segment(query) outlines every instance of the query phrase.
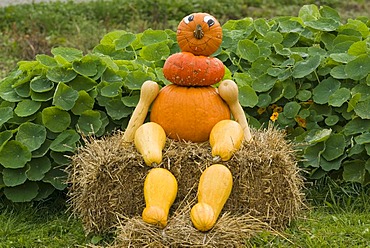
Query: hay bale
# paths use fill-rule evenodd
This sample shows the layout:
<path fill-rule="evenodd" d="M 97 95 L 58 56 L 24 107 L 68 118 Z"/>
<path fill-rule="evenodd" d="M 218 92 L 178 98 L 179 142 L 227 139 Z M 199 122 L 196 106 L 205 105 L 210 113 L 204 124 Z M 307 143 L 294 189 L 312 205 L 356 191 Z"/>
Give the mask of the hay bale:
<path fill-rule="evenodd" d="M 121 222 L 120 227 L 141 225 L 139 218 L 145 206 L 143 191 L 144 179 L 150 168 L 145 165 L 143 159 L 137 152 L 133 145 L 123 149 L 118 145 L 122 136 L 122 132 L 118 132 L 99 140 L 91 138 L 87 140 L 85 146 L 81 147 L 75 155 L 71 157 L 71 164 L 69 168 L 69 201 L 72 212 L 81 219 L 87 232 L 101 233 L 117 228 L 117 223 Z M 284 228 L 290 221 L 296 217 L 303 205 L 303 181 L 298 167 L 294 149 L 292 144 L 285 140 L 284 133 L 272 127 L 262 130 L 252 130 L 253 140 L 249 143 L 244 143 L 241 149 L 233 156 L 231 160 L 224 163 L 232 172 L 234 181 L 232 193 L 224 208 L 222 213 L 228 213 L 236 218 L 251 218 L 263 222 L 272 228 Z M 190 226 L 189 215 L 180 213 L 187 213 L 180 206 L 187 206 L 196 200 L 197 185 L 202 171 L 213 163 L 209 143 L 196 144 L 191 142 L 179 142 L 168 140 L 163 155 L 163 162 L 160 166 L 168 169 L 177 177 L 179 189 L 177 198 L 170 211 L 170 215 L 174 224 L 169 224 L 168 230 L 172 230 L 179 223 Z M 155 233 L 155 227 L 149 227 L 151 233 Z M 174 218 L 183 218 L 184 222 Z M 190 234 L 185 232 L 185 236 Z"/>

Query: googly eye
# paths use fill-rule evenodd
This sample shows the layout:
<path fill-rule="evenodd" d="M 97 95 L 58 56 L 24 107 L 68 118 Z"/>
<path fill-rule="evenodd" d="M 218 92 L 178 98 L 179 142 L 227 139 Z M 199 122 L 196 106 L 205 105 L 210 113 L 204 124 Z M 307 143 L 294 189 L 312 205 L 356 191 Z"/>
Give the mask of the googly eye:
<path fill-rule="evenodd" d="M 187 16 L 182 20 L 187 24 L 192 21 L 194 20 L 194 15 L 190 15 L 188 16 Z"/>
<path fill-rule="evenodd" d="M 211 16 L 205 16 L 204 18 L 204 22 L 206 22 L 209 27 L 212 27 L 215 23 L 215 21 L 213 17 Z"/>

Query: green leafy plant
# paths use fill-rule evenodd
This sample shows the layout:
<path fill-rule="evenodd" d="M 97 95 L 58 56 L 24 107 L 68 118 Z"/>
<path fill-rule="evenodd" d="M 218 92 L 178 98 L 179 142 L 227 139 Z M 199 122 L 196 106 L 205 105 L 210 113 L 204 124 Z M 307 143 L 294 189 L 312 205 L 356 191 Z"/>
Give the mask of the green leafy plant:
<path fill-rule="evenodd" d="M 226 22 L 223 26 L 224 36 L 222 46 L 215 54 L 228 68 L 225 77 L 238 83 L 240 91 L 239 98 L 252 126 L 258 127 L 272 121 L 286 130 L 292 140 L 302 145 L 303 166 L 310 172 L 310 177 L 316 179 L 328 175 L 338 175 L 351 182 L 368 183 L 370 167 L 370 118 L 368 110 L 370 103 L 370 65 L 369 31 L 370 21 L 366 18 L 350 19 L 343 25 L 336 11 L 328 7 L 319 8 L 315 5 L 307 5 L 302 7 L 297 17 L 278 17 L 270 20 L 245 18 Z M 84 145 L 80 136 L 92 134 L 99 137 L 117 128 L 125 128 L 132 112 L 138 101 L 140 87 L 145 80 L 154 80 L 163 86 L 169 83 L 161 73 L 165 59 L 171 54 L 179 51 L 174 30 L 149 30 L 136 34 L 125 31 L 116 31 L 106 34 L 92 51 L 86 54 L 76 48 L 60 47 L 52 48 L 51 55 L 39 54 L 34 61 L 20 61 L 16 69 L 0 82 L 0 186 L 6 197 L 13 201 L 27 201 L 43 199 L 55 190 L 62 190 L 66 187 L 64 170 L 69 162 L 67 155 L 71 155 L 79 145 Z"/>

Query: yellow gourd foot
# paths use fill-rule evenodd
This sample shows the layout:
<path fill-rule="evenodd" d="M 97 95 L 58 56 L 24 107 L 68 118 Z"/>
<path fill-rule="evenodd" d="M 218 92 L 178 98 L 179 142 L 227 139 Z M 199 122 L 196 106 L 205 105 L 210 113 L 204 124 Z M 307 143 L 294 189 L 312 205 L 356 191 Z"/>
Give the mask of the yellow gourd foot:
<path fill-rule="evenodd" d="M 155 206 L 151 206 L 145 208 L 142 214 L 142 217 L 143 219 L 146 223 L 155 225 L 161 228 L 164 228 L 167 224 L 167 218 L 168 218 L 167 214 L 161 207 Z"/>

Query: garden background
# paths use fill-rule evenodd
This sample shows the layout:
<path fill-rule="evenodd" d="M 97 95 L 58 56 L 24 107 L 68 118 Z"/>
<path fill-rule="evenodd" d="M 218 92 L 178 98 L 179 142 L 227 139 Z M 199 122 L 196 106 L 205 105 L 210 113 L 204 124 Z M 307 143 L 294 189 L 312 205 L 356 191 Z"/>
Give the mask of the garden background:
<path fill-rule="evenodd" d="M 62 247 L 109 242 L 111 237 L 92 234 L 86 237 L 80 221 L 70 217 L 65 201 L 65 192 L 60 168 L 67 165 L 63 155 L 72 151 L 63 149 L 65 140 L 74 149 L 80 137 L 72 130 L 51 122 L 39 122 L 38 118 L 48 119 L 48 112 L 41 109 L 54 110 L 51 104 L 63 110 L 73 119 L 83 127 L 81 131 L 90 132 L 90 126 L 82 124 L 98 117 L 100 121 L 93 124 L 100 135 L 118 127 L 123 127 L 138 98 L 133 97 L 117 102 L 117 94 L 126 94 L 120 83 L 128 72 L 114 73 L 124 66 L 134 71 L 125 83 L 130 90 L 137 92 L 140 86 L 132 83 L 147 76 L 166 84 L 160 70 L 164 58 L 177 49 L 173 38 L 179 19 L 190 13 L 200 11 L 211 13 L 224 25 L 224 37 L 223 50 L 216 53 L 228 68 L 227 76 L 235 80 L 241 88 L 240 100 L 245 109 L 252 126 L 257 128 L 266 123 L 278 112 L 275 124 L 286 129 L 292 141 L 305 144 L 301 151 L 302 161 L 301 165 L 306 171 L 308 204 L 310 208 L 281 235 L 262 234 L 246 242 L 247 246 L 306 247 L 368 247 L 370 238 L 369 206 L 370 126 L 369 120 L 370 88 L 369 1 L 364 1 L 277 1 L 234 1 L 228 4 L 217 1 L 122 1 L 114 0 L 77 3 L 71 1 L 10 6 L 0 9 L 0 57 L 1 135 L 1 184 L 0 247 Z M 96 94 L 87 94 L 90 90 L 72 82 L 75 77 L 103 77 L 108 84 L 98 84 Z M 74 109 L 75 101 L 87 103 L 96 101 L 102 109 Z M 15 151 L 21 155 L 19 160 L 25 164 L 19 169 L 9 157 Z M 110 73 L 97 76 L 102 60 Z M 29 133 L 40 132 L 40 138 L 29 142 Z M 53 67 L 61 63 L 70 73 Z M 24 85 L 28 85 L 35 94 L 27 94 Z M 34 104 L 35 98 L 44 103 L 42 107 Z M 52 100 L 47 92 L 55 90 L 56 94 Z M 105 55 L 104 59 L 94 57 L 95 52 Z M 49 81 L 61 82 L 57 89 Z M 47 71 L 46 78 L 40 73 L 41 67 Z M 85 84 L 95 88 L 94 82 L 88 80 Z M 126 111 L 117 111 L 123 102 Z M 120 60 L 119 69 L 112 60 Z M 139 72 L 144 68 L 148 72 L 145 76 Z M 153 54 L 153 50 L 160 51 L 160 56 Z M 30 107 L 35 115 L 28 116 Z M 91 64 L 98 68 L 91 72 Z M 15 202 L 33 201 L 27 204 Z"/>

